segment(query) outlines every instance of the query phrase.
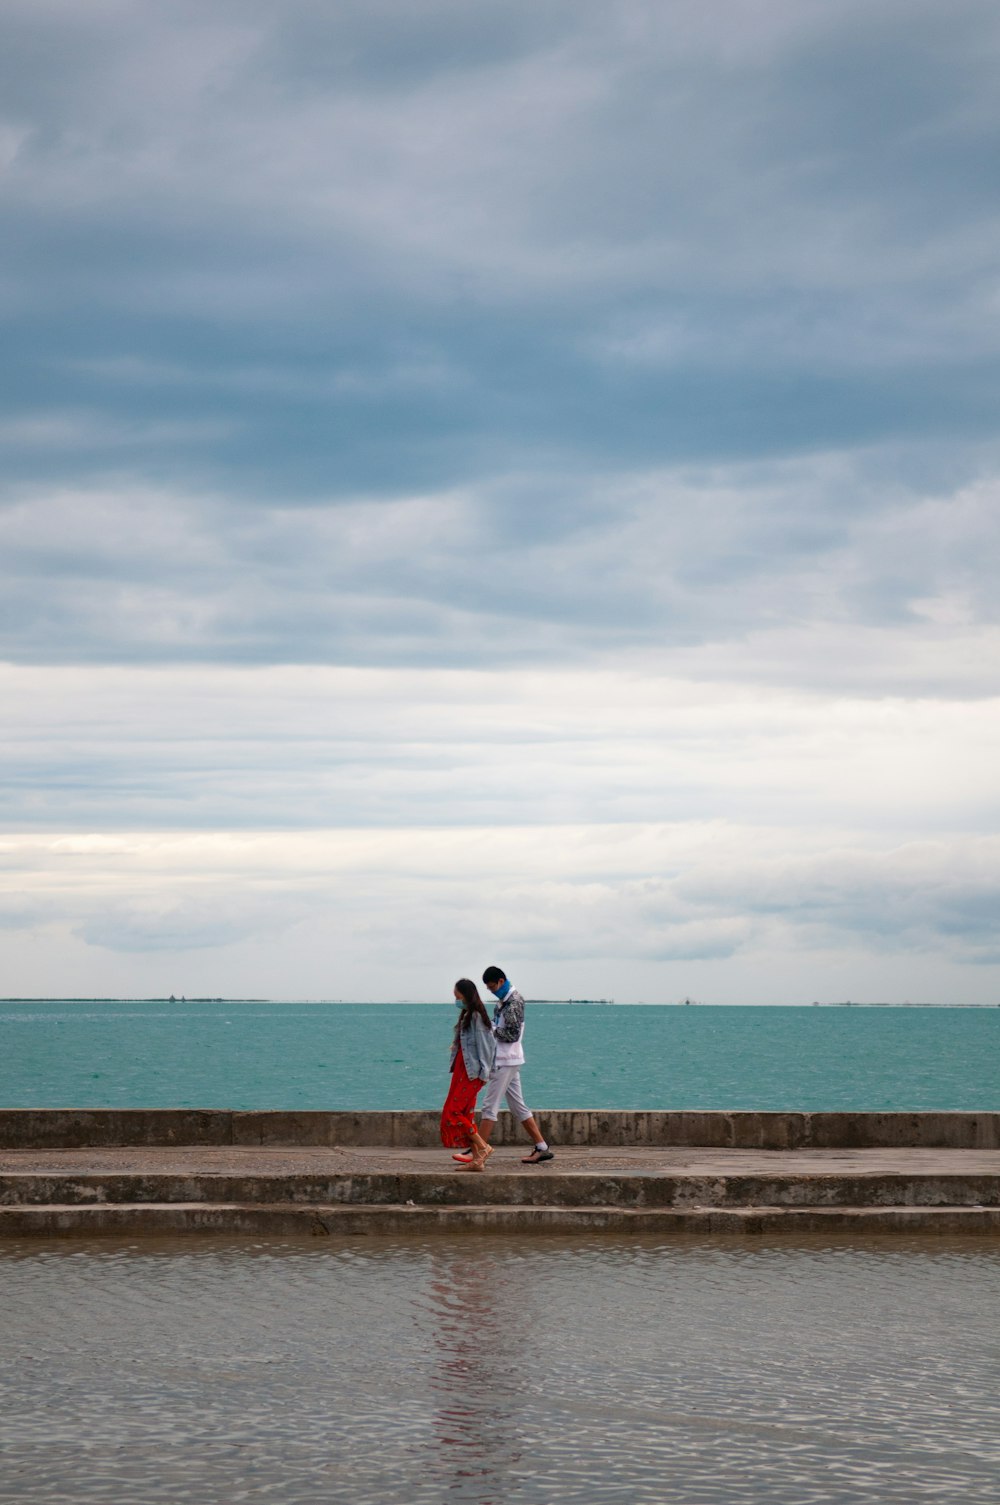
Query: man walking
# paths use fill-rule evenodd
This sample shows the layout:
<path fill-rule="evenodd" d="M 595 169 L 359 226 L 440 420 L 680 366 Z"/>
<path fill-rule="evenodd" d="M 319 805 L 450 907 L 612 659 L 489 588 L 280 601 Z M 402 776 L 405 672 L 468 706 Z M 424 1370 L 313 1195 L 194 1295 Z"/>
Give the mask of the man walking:
<path fill-rule="evenodd" d="M 525 1001 L 522 996 L 512 985 L 499 967 L 490 966 L 483 972 L 483 982 L 497 1000 L 493 1015 L 493 1030 L 497 1044 L 495 1069 L 487 1084 L 481 1110 L 479 1133 L 484 1140 L 489 1141 L 496 1124 L 501 1101 L 505 1098 L 508 1106 L 533 1142 L 534 1149 L 521 1163 L 538 1164 L 551 1160 L 554 1156 L 526 1104 L 521 1090 L 520 1069 L 525 1060 L 523 1043 Z"/>

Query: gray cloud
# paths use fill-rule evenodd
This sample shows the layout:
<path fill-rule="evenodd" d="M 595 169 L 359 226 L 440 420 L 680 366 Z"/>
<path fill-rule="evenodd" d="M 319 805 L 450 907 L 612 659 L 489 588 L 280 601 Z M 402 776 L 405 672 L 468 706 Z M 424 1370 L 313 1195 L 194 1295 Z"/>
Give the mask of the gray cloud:
<path fill-rule="evenodd" d="M 494 480 L 481 488 L 303 506 L 243 507 L 227 497 L 170 492 L 119 479 L 103 487 L 13 491 L 0 515 L 0 577 L 7 606 L 0 623 L 0 652 L 12 662 L 285 662 L 450 667 L 587 662 L 608 655 L 673 654 L 679 672 L 712 672 L 711 645 L 724 649 L 731 671 L 815 687 L 828 683 L 876 693 L 989 694 L 996 691 L 995 659 L 988 642 L 996 623 L 997 518 L 1000 478 L 989 475 L 946 492 L 915 491 L 899 477 L 887 484 L 884 453 L 848 462 L 833 456 L 760 465 L 578 478 L 571 502 L 547 475 Z M 948 653 L 948 644 L 980 636 L 982 648 L 974 660 Z M 816 654 L 823 634 L 849 651 Z"/>
<path fill-rule="evenodd" d="M 176 953 L 227 948 L 249 939 L 276 938 L 309 913 L 309 905 L 301 897 L 273 896 L 268 900 L 216 889 L 197 895 L 159 895 L 137 900 L 121 899 L 102 903 L 77 922 L 74 911 L 88 906 L 72 906 L 58 919 L 70 919 L 74 932 L 87 946 L 123 953 Z"/>
<path fill-rule="evenodd" d="M 782 928 L 795 932 L 803 946 L 833 948 L 849 935 L 873 948 L 897 951 L 904 946 L 915 954 L 934 953 L 944 944 L 958 949 L 969 962 L 993 965 L 1000 959 L 1000 928 L 997 921 L 1000 887 L 997 839 L 993 837 L 952 845 L 942 842 L 911 843 L 890 852 L 835 851 L 803 858 L 787 857 L 755 865 L 754 871 L 731 875 L 705 872 L 689 875 L 678 886 L 692 904 L 714 908 L 731 906 L 749 922 L 749 916 L 773 917 Z"/>
<path fill-rule="evenodd" d="M 0 654 L 12 712 L 0 770 L 7 827 L 117 841 L 142 830 L 202 833 L 126 881 L 132 856 L 59 853 L 43 882 L 18 843 L 1 854 L 11 946 L 34 925 L 56 931 L 66 976 L 98 952 L 128 987 L 148 957 L 178 949 L 258 967 L 351 952 L 359 977 L 375 955 L 387 997 L 413 953 L 441 959 L 434 928 L 554 967 L 634 960 L 642 984 L 690 963 L 723 970 L 784 955 L 921 956 L 921 970 L 994 959 L 995 859 L 976 843 L 995 823 L 1000 342 L 996 314 L 999 17 L 987 0 L 768 0 L 497 3 L 265 0 L 7 0 L 0 51 L 0 385 Z M 378 833 L 344 882 L 291 861 L 295 843 L 318 826 Z M 259 872 L 215 872 L 212 842 L 259 828 L 284 833 Z M 475 827 L 496 843 L 519 822 L 519 854 L 474 903 L 452 874 L 482 865 Z M 680 851 L 654 833 L 715 821 L 727 840 Z M 570 827 L 618 833 L 560 869 Z"/>
<path fill-rule="evenodd" d="M 630 826 L 525 828 L 491 833 L 489 871 L 478 885 L 467 881 L 485 842 L 483 831 L 313 832 L 294 839 L 250 833 L 240 838 L 134 836 L 118 844 L 87 838 L 24 842 L 19 852 L 20 882 L 35 928 L 67 927 L 88 946 L 122 954 L 226 950 L 271 944 L 282 954 L 335 947 L 340 973 L 361 974 L 369 960 L 384 968 L 400 967 L 412 955 L 428 975 L 451 956 L 485 948 L 549 967 L 611 962 L 628 971 L 687 961 L 710 964 L 739 957 L 746 966 L 775 953 L 798 955 L 803 976 L 825 955 L 946 959 L 952 964 L 994 965 L 999 951 L 995 909 L 1000 888 L 1000 843 L 994 838 L 883 843 L 868 836 L 828 845 L 821 830 L 799 831 L 717 822 L 638 830 Z"/>
<path fill-rule="evenodd" d="M 0 768 L 0 822 L 8 831 L 64 831 L 121 842 L 132 832 L 289 832 L 323 829 L 378 829 L 389 842 L 405 831 L 634 823 L 638 833 L 661 824 L 718 820 L 738 827 L 783 829 L 794 852 L 800 830 L 825 852 L 840 832 L 868 831 L 888 847 L 919 838 L 970 842 L 996 825 L 996 765 L 1000 750 L 1000 702 L 833 696 L 670 678 L 654 671 L 588 668 L 467 672 L 332 670 L 310 667 L 232 670 L 6 670 L 0 677 L 7 718 Z M 659 858 L 644 849 L 641 858 L 617 871 L 616 880 L 659 873 Z"/>
<path fill-rule="evenodd" d="M 11 660 L 441 663 L 572 660 L 638 645 L 732 642 L 779 622 L 926 623 L 913 603 L 960 596 L 971 616 L 992 619 L 988 527 L 959 503 L 950 536 L 938 509 L 1000 470 L 994 439 L 999 366 L 994 303 L 997 18 L 986 3 L 858 5 L 729 5 L 709 21 L 689 4 L 429 5 L 181 4 L 166 12 L 139 0 L 80 7 L 51 2 L 6 7 L 1 140 L 8 360 L 0 524 L 7 560 L 0 650 Z M 487 577 L 501 580 L 516 623 L 500 629 Z"/>
<path fill-rule="evenodd" d="M 912 434 L 952 438 L 992 434 L 998 373 L 993 301 L 996 16 L 986 3 L 861 5 L 729 6 L 708 25 L 690 4 L 491 6 L 286 6 L 215 4 L 7 7 L 7 301 L 20 349 L 15 403 L 28 427 L 86 410 L 113 431 L 213 420 L 221 435 L 209 449 L 147 434 L 149 470 L 271 498 L 448 485 L 549 457 L 604 468 L 859 445 Z M 114 450 L 84 443 L 49 460 L 46 475 L 101 471 Z M 39 476 L 37 452 L 10 444 L 7 474 Z M 156 378 L 172 368 L 189 372 L 188 382 Z M 137 359 L 147 363 L 143 382 L 126 374 Z"/>

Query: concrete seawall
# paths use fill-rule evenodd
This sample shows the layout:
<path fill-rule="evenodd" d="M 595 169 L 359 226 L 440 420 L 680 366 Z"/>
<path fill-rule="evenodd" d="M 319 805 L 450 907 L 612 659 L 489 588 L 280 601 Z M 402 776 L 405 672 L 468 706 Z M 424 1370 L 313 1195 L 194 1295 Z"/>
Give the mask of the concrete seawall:
<path fill-rule="evenodd" d="M 950 1150 L 1000 1150 L 1000 1112 L 793 1112 L 561 1109 L 536 1111 L 546 1136 L 557 1146 L 605 1148 L 658 1148 L 691 1147 L 782 1151 L 911 1147 Z M 173 1109 L 0 1109 L 0 1149 L 189 1146 L 420 1148 L 438 1144 L 437 1111 L 306 1112 Z M 504 1146 L 525 1143 L 517 1125 L 503 1113 L 493 1143 Z"/>
<path fill-rule="evenodd" d="M 1000 1151 L 896 1148 L 791 1150 L 561 1147 L 554 1161 L 526 1167 L 520 1149 L 498 1147 L 484 1174 L 468 1175 L 441 1148 L 206 1146 L 164 1146 L 14 1149 L 0 1151 L 0 1238 L 218 1232 L 280 1237 L 292 1234 L 421 1234 L 432 1231 L 563 1232 L 858 1233 L 885 1232 L 969 1234 L 992 1237 L 1000 1233 Z"/>
<path fill-rule="evenodd" d="M 537 1114 L 556 1152 L 554 1161 L 525 1165 L 527 1144 L 508 1115 L 502 1115 L 485 1174 L 471 1174 L 440 1147 L 437 1112 L 308 1113 L 138 1109 L 134 1110 L 7 1110 L 0 1112 L 0 1238 L 221 1232 L 257 1236 L 389 1234 L 394 1237 L 439 1231 L 712 1233 L 962 1233 L 995 1238 L 1000 1232 L 1000 1113 L 793 1113 L 555 1110 Z"/>

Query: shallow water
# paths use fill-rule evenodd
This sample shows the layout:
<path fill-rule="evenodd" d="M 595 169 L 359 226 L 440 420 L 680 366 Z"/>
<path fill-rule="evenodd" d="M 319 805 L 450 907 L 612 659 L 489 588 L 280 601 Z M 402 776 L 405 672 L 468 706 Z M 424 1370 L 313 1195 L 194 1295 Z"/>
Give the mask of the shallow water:
<path fill-rule="evenodd" d="M 683 1240 L 435 1239 L 407 1246 L 360 1237 L 350 1242 L 257 1247 L 213 1243 L 0 1246 L 0 1497 L 25 1501 L 337 1502 L 594 1505 L 615 1501 L 803 1505 L 952 1500 L 995 1502 L 1000 1494 L 1000 1249 L 983 1243 L 761 1244 Z"/>
<path fill-rule="evenodd" d="M 996 1109 L 1000 1043 L 1000 1009 L 865 1009 L 528 1005 L 524 1084 L 530 1105 L 546 1108 L 715 1108 L 767 1110 Z M 453 1005 L 76 1003 L 39 1001 L 0 1004 L 0 1107 L 102 1106 L 324 1109 L 435 1108 L 446 1095 L 449 1038 L 455 1015 Z"/>

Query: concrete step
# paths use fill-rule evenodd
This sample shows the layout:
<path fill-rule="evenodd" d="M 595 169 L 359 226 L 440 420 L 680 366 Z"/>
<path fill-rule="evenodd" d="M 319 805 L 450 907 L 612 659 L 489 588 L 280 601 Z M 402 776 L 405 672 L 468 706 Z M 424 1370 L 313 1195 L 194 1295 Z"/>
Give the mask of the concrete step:
<path fill-rule="evenodd" d="M 278 1237 L 387 1235 L 409 1237 L 436 1232 L 614 1234 L 860 1235 L 879 1234 L 994 1236 L 1000 1233 L 1000 1208 L 959 1206 L 801 1207 L 784 1206 L 651 1208 L 595 1206 L 456 1204 L 446 1206 L 382 1204 L 329 1204 L 171 1202 L 153 1203 L 20 1205 L 0 1208 L 0 1238 L 169 1236 L 195 1234 Z"/>
<path fill-rule="evenodd" d="M 442 1170 L 320 1172 L 310 1171 L 234 1174 L 217 1171 L 44 1172 L 36 1171 L 0 1171 L 0 1207 L 203 1204 L 313 1206 L 371 1206 L 561 1208 L 681 1209 L 729 1208 L 1000 1207 L 1000 1174 L 938 1171 L 805 1172 L 791 1170 L 752 1174 L 616 1173 L 558 1172 L 548 1166 L 495 1174 Z"/>

